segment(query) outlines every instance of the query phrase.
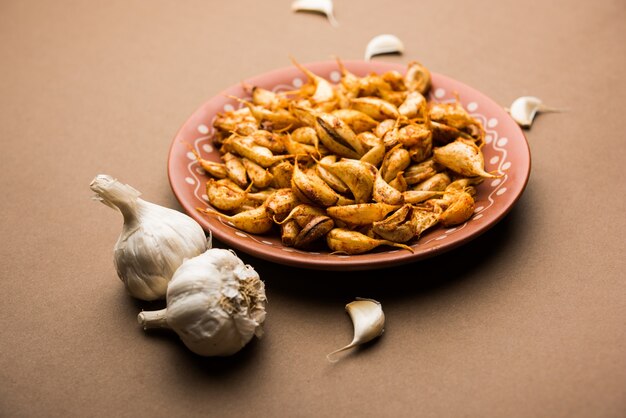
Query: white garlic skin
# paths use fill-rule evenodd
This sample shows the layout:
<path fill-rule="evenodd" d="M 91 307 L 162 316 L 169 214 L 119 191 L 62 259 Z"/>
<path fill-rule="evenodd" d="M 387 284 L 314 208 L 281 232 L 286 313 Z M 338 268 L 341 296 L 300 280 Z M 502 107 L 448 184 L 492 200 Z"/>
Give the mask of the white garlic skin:
<path fill-rule="evenodd" d="M 383 34 L 376 36 L 369 41 L 366 47 L 364 59 L 368 62 L 374 56 L 383 54 L 396 53 L 402 54 L 404 51 L 404 44 L 397 36 L 390 34 Z"/>
<path fill-rule="evenodd" d="M 174 275 L 167 289 L 167 306 L 165 314 L 167 325 L 177 333 L 188 348 L 195 353 L 204 356 L 228 356 L 240 351 L 255 335 L 261 337 L 266 313 L 265 308 L 266 302 L 265 287 L 258 274 L 251 266 L 245 264 L 232 251 L 221 249 L 210 249 L 203 254 L 185 261 Z"/>
<path fill-rule="evenodd" d="M 184 260 L 203 253 L 207 247 L 207 239 L 202 227 L 190 217 L 180 212 L 145 201 L 139 198 L 140 193 L 129 185 L 123 184 L 107 175 L 97 175 L 89 187 L 96 193 L 95 199 L 121 212 L 124 217 L 123 229 L 114 248 L 114 262 L 118 275 L 130 295 L 136 298 L 148 301 L 163 299 L 166 294 L 168 283 L 175 272 Z"/>

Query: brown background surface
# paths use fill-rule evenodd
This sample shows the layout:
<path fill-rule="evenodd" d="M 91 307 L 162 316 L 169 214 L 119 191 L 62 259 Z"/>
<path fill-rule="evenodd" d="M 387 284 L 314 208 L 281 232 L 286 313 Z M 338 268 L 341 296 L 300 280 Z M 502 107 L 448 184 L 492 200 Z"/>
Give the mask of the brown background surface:
<path fill-rule="evenodd" d="M 626 230 L 624 105 L 626 98 L 626 3 L 622 0 L 575 1 L 336 1 L 337 29 L 320 16 L 290 12 L 290 1 L 22 1 L 0 1 L 0 275 L 0 416 L 482 416 L 568 416 L 621 417 L 626 409 L 626 307 L 624 237 Z M 462 248 L 426 261 L 381 271 L 322 273 L 278 266 L 240 254 L 265 279 L 269 301 L 266 335 L 232 358 L 218 360 L 195 357 L 172 334 L 145 334 L 134 320 L 139 311 L 152 305 L 131 300 L 117 279 L 112 262 L 112 247 L 121 229 L 120 215 L 90 199 L 89 182 L 97 173 L 108 173 L 140 189 L 148 201 L 179 209 L 166 177 L 167 148 L 180 125 L 203 101 L 247 77 L 289 65 L 289 53 L 303 63 L 331 58 L 360 59 L 368 40 L 379 33 L 394 33 L 406 43 L 405 55 L 375 58 L 404 63 L 416 58 L 435 70 L 475 87 L 506 107 L 520 95 L 535 95 L 566 113 L 541 115 L 527 135 L 534 163 L 528 187 L 513 211 L 492 230 Z M 357 296 L 380 299 L 387 316 L 386 334 L 377 342 L 330 365 L 324 355 L 352 339 L 352 327 L 343 306 Z"/>

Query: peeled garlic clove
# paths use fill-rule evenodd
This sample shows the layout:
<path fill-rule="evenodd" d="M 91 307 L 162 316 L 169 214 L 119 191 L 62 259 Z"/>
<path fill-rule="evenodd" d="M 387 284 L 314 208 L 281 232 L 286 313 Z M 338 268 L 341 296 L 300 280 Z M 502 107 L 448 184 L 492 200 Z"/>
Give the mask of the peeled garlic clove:
<path fill-rule="evenodd" d="M 515 99 L 509 110 L 511 116 L 521 127 L 528 128 L 531 126 L 536 115 L 540 112 L 557 112 L 561 110 L 557 109 L 551 108 L 545 106 L 539 98 L 532 96 L 525 96 Z"/>
<path fill-rule="evenodd" d="M 538 112 L 558 112 L 561 110 L 551 108 L 544 105 L 540 98 L 532 96 L 522 96 L 514 100 L 509 112 L 517 124 L 524 128 L 530 128 Z"/>
<path fill-rule="evenodd" d="M 229 356 L 239 351 L 255 336 L 260 337 L 263 332 L 263 324 L 266 316 L 265 307 L 267 301 L 264 285 L 256 271 L 237 257 L 233 251 L 221 249 L 210 249 L 200 255 L 185 261 L 176 271 L 167 289 L 167 308 L 157 311 L 143 311 L 138 316 L 138 321 L 145 329 L 158 328 L 168 328 L 174 330 L 189 349 L 195 353 L 204 356 Z"/>
<path fill-rule="evenodd" d="M 333 4 L 332 0 L 295 0 L 292 4 L 292 10 L 298 12 L 296 11 L 315 12 L 320 13 L 324 15 L 328 18 L 330 24 L 335 27 L 339 25 L 338 24 L 334 16 L 333 8 Z"/>
<path fill-rule="evenodd" d="M 373 56 L 377 55 L 393 53 L 400 53 L 400 54 L 404 52 L 404 46 L 402 42 L 399 38 L 394 35 L 390 34 L 383 34 L 373 37 L 369 42 L 366 47 L 365 56 L 366 61 L 370 60 Z"/>
<path fill-rule="evenodd" d="M 346 305 L 345 308 L 351 318 L 354 328 L 354 336 L 352 342 L 346 346 L 332 352 L 327 355 L 328 361 L 334 361 L 330 358 L 335 354 L 368 342 L 382 335 L 384 331 L 385 317 L 381 303 L 372 299 L 357 298 L 357 300 Z"/>

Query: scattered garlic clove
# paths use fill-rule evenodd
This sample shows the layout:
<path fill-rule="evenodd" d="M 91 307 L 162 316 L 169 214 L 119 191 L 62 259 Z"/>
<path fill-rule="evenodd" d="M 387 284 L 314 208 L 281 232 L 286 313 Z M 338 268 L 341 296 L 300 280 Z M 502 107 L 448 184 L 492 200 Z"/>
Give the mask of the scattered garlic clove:
<path fill-rule="evenodd" d="M 404 51 L 404 45 L 400 39 L 394 35 L 390 34 L 384 34 L 373 37 L 366 46 L 365 56 L 365 60 L 368 61 L 374 56 L 384 54 L 397 53 L 402 54 Z"/>
<path fill-rule="evenodd" d="M 514 101 L 508 111 L 513 119 L 523 128 L 528 128 L 531 126 L 536 115 L 541 112 L 557 112 L 562 111 L 559 109 L 551 108 L 544 105 L 541 99 L 533 96 L 523 96 L 514 100 Z"/>
<path fill-rule="evenodd" d="M 327 359 L 332 362 L 337 361 L 330 359 L 333 355 L 346 350 L 368 342 L 382 335 L 384 331 L 385 317 L 383 312 L 381 303 L 371 299 L 357 298 L 357 300 L 347 304 L 345 308 L 351 318 L 354 328 L 354 336 L 352 342 L 346 346 L 332 352 L 327 355 Z"/>
<path fill-rule="evenodd" d="M 329 22 L 332 26 L 337 27 L 338 23 L 334 17 L 333 4 L 333 0 L 295 0 L 292 4 L 292 10 L 298 12 L 296 11 L 313 12 L 320 13 L 324 15 L 328 18 Z"/>

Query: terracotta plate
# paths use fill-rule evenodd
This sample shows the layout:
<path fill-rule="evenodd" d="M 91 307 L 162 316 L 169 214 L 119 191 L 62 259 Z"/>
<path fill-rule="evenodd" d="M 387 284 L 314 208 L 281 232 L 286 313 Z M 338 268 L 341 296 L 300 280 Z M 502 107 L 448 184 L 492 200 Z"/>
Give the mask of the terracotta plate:
<path fill-rule="evenodd" d="M 520 197 L 527 183 L 530 172 L 530 156 L 528 144 L 520 128 L 499 105 L 478 91 L 450 78 L 437 74 L 432 74 L 433 87 L 430 93 L 430 100 L 442 102 L 453 102 L 455 91 L 459 94 L 462 105 L 475 117 L 481 121 L 486 130 L 486 144 L 483 148 L 486 171 L 499 171 L 503 176 L 497 179 L 488 179 L 478 186 L 475 214 L 468 222 L 453 228 L 436 227 L 426 233 L 412 246 L 414 252 L 387 247 L 382 247 L 371 253 L 351 256 L 303 251 L 282 246 L 278 235 L 257 236 L 239 231 L 220 218 L 203 216 L 195 207 L 206 207 L 205 186 L 207 177 L 190 151 L 190 144 L 205 159 L 219 161 L 219 154 L 210 140 L 213 131 L 212 122 L 217 113 L 239 107 L 240 103 L 226 96 L 246 97 L 240 85 L 233 86 L 208 101 L 192 114 L 177 134 L 170 148 L 168 164 L 168 173 L 171 187 L 185 211 L 222 242 L 236 249 L 257 257 L 278 263 L 307 268 L 331 270 L 353 270 L 379 268 L 411 262 L 438 254 L 468 242 L 491 227 L 505 216 Z M 306 78 L 295 66 L 274 71 L 245 80 L 250 84 L 276 91 L 292 90 L 306 82 Z M 371 72 L 382 73 L 389 70 L 405 71 L 405 65 L 380 62 L 346 61 L 345 66 L 359 77 Z M 340 75 L 336 62 L 317 62 L 304 65 L 313 72 L 334 82 L 339 81 Z"/>

